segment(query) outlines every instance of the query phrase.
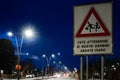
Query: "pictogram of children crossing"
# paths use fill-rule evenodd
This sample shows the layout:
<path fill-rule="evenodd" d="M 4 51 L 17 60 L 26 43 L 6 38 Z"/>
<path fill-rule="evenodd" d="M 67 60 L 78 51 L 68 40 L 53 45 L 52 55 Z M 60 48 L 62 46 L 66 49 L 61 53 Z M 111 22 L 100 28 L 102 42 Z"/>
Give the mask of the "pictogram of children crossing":
<path fill-rule="evenodd" d="M 93 24 L 89 22 L 88 21 L 87 27 L 84 29 L 89 30 L 90 33 L 92 30 L 95 30 L 96 33 L 98 29 L 99 31 L 100 27 L 100 26 L 98 22 L 97 22 L 94 24 Z"/>

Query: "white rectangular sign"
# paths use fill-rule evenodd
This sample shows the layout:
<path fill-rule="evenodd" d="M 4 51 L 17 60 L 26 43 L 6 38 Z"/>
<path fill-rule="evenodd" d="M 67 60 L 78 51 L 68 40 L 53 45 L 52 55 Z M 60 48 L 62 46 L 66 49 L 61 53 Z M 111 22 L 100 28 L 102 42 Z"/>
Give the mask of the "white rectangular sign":
<path fill-rule="evenodd" d="M 102 54 L 100 55 L 105 54 L 112 54 L 112 45 L 113 47 L 112 40 L 112 3 L 110 2 L 111 3 L 106 3 L 92 4 L 88 5 L 76 6 L 74 8 L 74 43 L 73 47 L 74 55 L 91 55 Z"/>

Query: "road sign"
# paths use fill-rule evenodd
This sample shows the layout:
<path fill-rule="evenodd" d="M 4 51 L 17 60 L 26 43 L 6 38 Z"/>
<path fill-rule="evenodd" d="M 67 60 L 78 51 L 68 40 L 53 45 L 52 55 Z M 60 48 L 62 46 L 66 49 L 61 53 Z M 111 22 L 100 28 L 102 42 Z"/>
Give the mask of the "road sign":
<path fill-rule="evenodd" d="M 16 66 L 16 70 L 20 70 L 21 69 L 21 65 L 17 64 Z"/>
<path fill-rule="evenodd" d="M 87 16 L 81 26 L 76 35 L 76 37 L 87 37 L 100 36 L 109 36 L 110 34 L 105 25 L 101 19 L 98 14 L 95 10 L 94 7 L 91 7 L 91 8 L 88 14 L 87 15 Z"/>
<path fill-rule="evenodd" d="M 110 2 L 111 3 L 106 3 L 92 4 L 88 5 L 76 6 L 74 8 L 74 43 L 73 48 L 75 56 L 76 55 L 89 55 L 93 54 L 91 55 L 100 54 L 112 54 L 112 3 Z"/>

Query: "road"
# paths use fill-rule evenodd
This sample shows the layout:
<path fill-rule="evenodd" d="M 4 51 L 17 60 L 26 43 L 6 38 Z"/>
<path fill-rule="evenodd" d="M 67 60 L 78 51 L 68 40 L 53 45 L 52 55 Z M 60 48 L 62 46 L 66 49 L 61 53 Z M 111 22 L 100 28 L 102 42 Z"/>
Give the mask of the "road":
<path fill-rule="evenodd" d="M 48 78 L 42 79 L 41 77 L 37 77 L 35 78 L 31 78 L 19 79 L 22 80 L 77 80 L 72 78 L 68 77 L 64 77 L 54 78 Z M 2 79 L 5 80 L 18 80 L 16 79 Z"/>
<path fill-rule="evenodd" d="M 46 80 L 77 80 L 69 77 L 60 77 L 58 78 L 51 78 Z M 47 79 L 42 79 L 45 80 Z"/>

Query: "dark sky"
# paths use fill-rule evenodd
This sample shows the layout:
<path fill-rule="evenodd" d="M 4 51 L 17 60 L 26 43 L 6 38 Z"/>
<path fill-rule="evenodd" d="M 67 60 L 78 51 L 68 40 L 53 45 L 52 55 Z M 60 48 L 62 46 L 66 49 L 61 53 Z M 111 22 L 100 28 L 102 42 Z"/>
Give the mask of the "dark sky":
<path fill-rule="evenodd" d="M 35 30 L 36 34 L 36 38 L 35 36 L 32 40 L 28 40 L 24 39 L 22 50 L 23 54 L 25 53 L 29 53 L 29 55 L 25 57 L 25 55 L 23 55 L 22 54 L 21 59 L 28 57 L 28 56 L 32 58 L 37 66 L 38 68 L 41 64 L 42 59 L 41 57 L 43 53 L 44 53 L 49 56 L 53 53 L 57 55 L 58 51 L 59 52 L 62 54 L 60 56 L 56 56 L 56 60 L 60 59 L 59 60 L 65 65 L 71 68 L 76 67 L 80 68 L 79 67 L 80 56 L 73 56 L 73 6 L 77 5 L 81 5 L 85 4 L 103 2 L 108 2 L 112 0 L 1 0 L 0 3 L 0 38 L 6 38 L 12 40 L 12 41 L 15 46 L 15 40 L 12 38 L 7 37 L 6 34 L 9 31 L 11 31 L 18 35 L 19 43 L 21 39 L 19 34 L 21 34 L 21 30 L 25 28 L 24 27 L 28 25 L 32 25 Z M 119 0 L 114 0 L 113 3 L 113 38 L 114 48 L 113 46 L 114 51 L 114 55 L 108 57 L 115 59 L 114 58 L 120 54 L 120 22 L 119 24 L 120 18 L 120 4 Z M 91 61 L 93 57 L 90 57 L 90 59 Z M 32 57 L 30 56 L 34 56 L 34 58 Z M 35 58 L 35 56 L 37 57 L 39 58 Z"/>

